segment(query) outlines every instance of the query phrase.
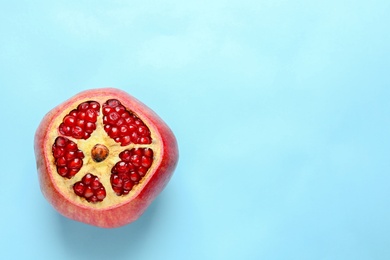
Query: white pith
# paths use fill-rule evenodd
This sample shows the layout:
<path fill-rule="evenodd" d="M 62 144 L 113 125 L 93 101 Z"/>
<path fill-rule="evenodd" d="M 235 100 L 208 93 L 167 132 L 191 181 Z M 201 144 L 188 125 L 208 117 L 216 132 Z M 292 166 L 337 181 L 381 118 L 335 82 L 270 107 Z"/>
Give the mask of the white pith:
<path fill-rule="evenodd" d="M 130 107 L 126 107 L 127 110 L 136 114 L 144 123 L 149 129 L 151 133 L 152 144 L 130 144 L 126 146 L 122 146 L 107 135 L 103 127 L 102 105 L 109 99 L 117 99 L 121 102 L 120 98 L 107 96 L 103 97 L 99 96 L 79 100 L 67 107 L 53 119 L 49 127 L 45 144 L 45 156 L 49 159 L 50 177 L 56 187 L 65 198 L 81 206 L 102 209 L 107 208 L 125 203 L 137 195 L 149 180 L 152 174 L 156 169 L 160 163 L 161 153 L 161 146 L 160 137 L 157 131 L 148 119 L 135 111 Z M 129 194 L 120 196 L 116 195 L 111 186 L 110 179 L 112 167 L 120 160 L 119 153 L 127 149 L 131 150 L 133 148 L 151 148 L 153 151 L 153 161 L 151 166 L 145 176 L 132 189 Z M 62 123 L 63 119 L 71 110 L 76 109 L 79 104 L 86 101 L 97 101 L 100 105 L 100 111 L 96 123 L 96 129 L 87 140 L 81 139 L 76 139 L 72 137 L 61 135 L 58 130 L 59 125 Z M 83 165 L 80 170 L 73 178 L 69 179 L 60 176 L 57 172 L 57 170 L 52 152 L 52 146 L 55 140 L 59 136 L 63 136 L 76 143 L 78 147 L 84 154 Z M 90 173 L 98 177 L 106 191 L 106 196 L 103 201 L 95 203 L 91 203 L 75 194 L 73 188 L 74 183 L 78 182 L 86 173 Z M 95 162 L 91 156 L 91 150 L 97 144 L 101 144 L 106 146 L 109 150 L 109 154 L 105 160 L 101 162 Z"/>

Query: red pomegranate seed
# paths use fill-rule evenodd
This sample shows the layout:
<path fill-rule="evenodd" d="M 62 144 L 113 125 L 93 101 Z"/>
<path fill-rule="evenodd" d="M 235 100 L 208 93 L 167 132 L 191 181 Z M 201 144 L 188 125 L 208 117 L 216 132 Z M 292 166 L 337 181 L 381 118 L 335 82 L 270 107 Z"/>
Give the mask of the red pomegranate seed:
<path fill-rule="evenodd" d="M 67 126 L 63 123 L 61 123 L 59 127 L 59 132 L 63 135 L 69 136 L 71 133 L 71 127 Z"/>
<path fill-rule="evenodd" d="M 115 106 L 115 111 L 119 114 L 121 115 L 122 113 L 126 111 L 127 110 L 123 107 L 125 106 L 117 106 L 116 108 Z"/>
<path fill-rule="evenodd" d="M 120 179 L 118 175 L 112 175 L 111 181 L 112 185 L 112 186 L 117 187 L 122 187 L 123 182 L 121 178 Z"/>
<path fill-rule="evenodd" d="M 138 169 L 138 173 L 141 177 L 145 176 L 146 172 L 147 172 L 148 168 L 144 167 L 139 167 Z"/>
<path fill-rule="evenodd" d="M 61 137 L 56 138 L 55 143 L 56 146 L 59 147 L 65 147 L 67 145 L 68 141 L 68 139 L 60 136 Z"/>
<path fill-rule="evenodd" d="M 96 179 L 92 181 L 91 186 L 94 190 L 99 189 L 101 185 L 101 183 L 97 180 Z"/>
<path fill-rule="evenodd" d="M 129 129 L 126 125 L 122 125 L 120 128 L 120 136 L 127 136 L 129 133 Z"/>
<path fill-rule="evenodd" d="M 79 104 L 77 108 L 77 110 L 82 111 L 84 111 L 88 109 L 89 105 L 89 103 L 88 102 L 84 102 L 80 104 Z"/>
<path fill-rule="evenodd" d="M 150 144 L 151 143 L 151 139 L 148 137 L 141 137 L 139 141 L 141 145 L 142 144 Z"/>
<path fill-rule="evenodd" d="M 80 169 L 76 169 L 72 168 L 74 169 L 69 169 L 68 175 L 71 177 L 72 177 L 77 174 L 77 173 L 79 170 Z"/>
<path fill-rule="evenodd" d="M 84 111 L 80 111 L 77 116 L 78 119 L 80 120 L 84 120 L 86 117 L 86 113 Z"/>
<path fill-rule="evenodd" d="M 146 174 L 153 162 L 153 151 L 149 148 L 132 148 L 134 149 L 122 151 L 119 155 L 120 161 L 115 164 L 111 171 L 111 175 L 110 180 L 112 188 L 117 195 L 119 196 L 128 194 L 134 186 L 138 184 Z"/>
<path fill-rule="evenodd" d="M 98 200 L 96 196 L 94 194 L 93 196 L 89 198 L 89 201 L 93 203 L 99 202 L 98 201 Z"/>
<path fill-rule="evenodd" d="M 120 117 L 118 113 L 116 112 L 110 112 L 112 113 L 108 114 L 108 122 L 112 124 L 115 124 L 118 120 Z"/>
<path fill-rule="evenodd" d="M 128 180 L 126 181 L 125 181 L 123 185 L 123 189 L 126 190 L 130 191 L 132 189 L 133 185 L 134 185 L 132 181 Z"/>
<path fill-rule="evenodd" d="M 85 190 L 83 196 L 84 194 L 84 197 L 88 199 L 89 198 L 93 196 L 93 189 L 91 187 L 87 186 L 87 188 Z"/>
<path fill-rule="evenodd" d="M 56 160 L 56 165 L 59 167 L 63 167 L 67 165 L 67 162 L 65 157 L 61 157 Z"/>
<path fill-rule="evenodd" d="M 119 132 L 117 127 L 114 126 L 113 128 L 112 126 L 109 132 L 109 136 L 112 138 L 115 138 L 119 136 Z"/>
<path fill-rule="evenodd" d="M 64 148 L 58 147 L 56 150 L 53 146 L 52 153 L 53 151 L 53 155 L 55 158 L 59 158 L 63 156 L 64 154 Z"/>
<path fill-rule="evenodd" d="M 76 121 L 75 117 L 71 116 L 72 115 L 68 115 L 66 116 L 65 116 L 63 121 L 65 125 L 70 126 L 74 126 L 74 125 Z"/>
<path fill-rule="evenodd" d="M 133 143 L 137 143 L 137 142 L 139 138 L 139 136 L 137 132 L 132 132 L 130 136 L 130 138 Z"/>
<path fill-rule="evenodd" d="M 89 102 L 89 107 L 94 110 L 97 111 L 100 109 L 100 104 L 94 101 L 90 101 L 92 102 Z"/>
<path fill-rule="evenodd" d="M 98 102 L 92 101 L 87 101 L 78 105 L 77 109 L 72 110 L 69 114 L 65 116 L 62 122 L 59 127 L 59 132 L 66 136 L 70 136 L 77 139 L 88 139 L 93 131 L 96 129 L 96 121 L 99 114 L 100 106 Z"/>
<path fill-rule="evenodd" d="M 119 118 L 116 123 L 117 126 L 121 126 L 125 124 L 126 122 L 123 118 Z"/>
<path fill-rule="evenodd" d="M 125 162 L 129 162 L 130 161 L 131 155 L 130 150 L 126 150 L 122 152 L 121 152 L 119 156 L 121 160 Z"/>
<path fill-rule="evenodd" d="M 57 171 L 60 176 L 65 177 L 69 179 L 75 175 L 80 169 L 82 167 L 84 155 L 82 151 L 78 149 L 77 144 L 65 137 L 59 136 L 54 142 L 52 149 L 53 156 L 55 160 L 55 164 L 57 168 Z"/>
<path fill-rule="evenodd" d="M 133 151 L 134 156 L 135 155 L 142 156 L 144 154 L 144 150 L 146 149 L 135 148 Z"/>
<path fill-rule="evenodd" d="M 91 185 L 90 184 L 93 178 L 93 175 L 89 173 L 87 174 L 82 178 L 82 182 L 87 185 Z"/>
<path fill-rule="evenodd" d="M 146 168 L 149 168 L 151 166 L 152 162 L 152 158 L 148 157 L 144 155 L 144 156 L 141 157 L 141 165 Z"/>
<path fill-rule="evenodd" d="M 83 163 L 81 159 L 77 158 L 75 158 L 67 162 L 67 166 L 72 169 L 80 169 Z"/>
<path fill-rule="evenodd" d="M 88 173 L 83 177 L 81 181 L 77 182 L 73 185 L 73 189 L 76 195 L 85 198 L 88 202 L 95 203 L 102 201 L 103 201 L 106 196 L 106 192 L 104 187 L 100 182 L 98 177 L 92 174 Z"/>
<path fill-rule="evenodd" d="M 130 161 L 134 166 L 139 167 L 141 163 L 141 159 L 140 155 L 136 154 L 134 154 L 131 156 L 131 160 Z"/>
<path fill-rule="evenodd" d="M 83 119 L 77 119 L 76 124 L 78 126 L 81 128 L 84 128 L 85 124 L 85 120 Z"/>
<path fill-rule="evenodd" d="M 70 151 L 77 151 L 77 147 L 76 143 L 72 142 L 69 142 L 66 147 L 67 150 Z"/>
<path fill-rule="evenodd" d="M 81 150 L 77 150 L 76 153 L 78 158 L 79 158 L 83 159 L 84 157 L 84 155 L 82 151 Z"/>
<path fill-rule="evenodd" d="M 121 143 L 121 146 L 125 146 L 131 143 L 138 144 L 150 144 L 152 140 L 150 135 L 151 135 L 149 128 L 132 112 L 127 110 L 120 102 L 119 100 L 114 99 L 110 99 L 105 102 L 102 106 L 104 128 L 108 135 L 117 142 Z"/>
<path fill-rule="evenodd" d="M 85 186 L 82 182 L 78 182 L 74 184 L 74 191 L 78 196 L 82 196 L 84 192 L 85 188 Z"/>
<path fill-rule="evenodd" d="M 149 157 L 153 157 L 153 153 L 152 149 L 148 148 L 147 148 L 143 150 L 145 156 Z"/>
<path fill-rule="evenodd" d="M 135 183 L 137 183 L 140 179 L 140 178 L 139 174 L 138 174 L 134 172 L 130 174 L 130 179 Z"/>
<path fill-rule="evenodd" d="M 108 115 L 110 113 L 114 111 L 114 109 L 108 106 L 104 106 L 103 104 L 103 115 Z M 105 118 L 107 121 L 107 116 Z"/>
<path fill-rule="evenodd" d="M 130 144 L 131 142 L 130 136 L 124 136 L 120 138 L 119 138 L 117 142 L 121 142 L 121 145 L 124 146 Z"/>
<path fill-rule="evenodd" d="M 128 169 L 127 164 L 126 162 L 121 161 L 117 163 L 116 166 L 116 171 L 119 173 L 123 173 L 127 172 Z"/>
<path fill-rule="evenodd" d="M 96 129 L 96 125 L 94 123 L 90 122 L 86 122 L 84 128 L 86 132 L 91 132 L 91 133 Z"/>
<path fill-rule="evenodd" d="M 64 167 L 57 167 L 57 172 L 58 172 L 60 176 L 65 177 L 68 175 L 68 169 L 65 165 Z"/>
<path fill-rule="evenodd" d="M 85 119 L 89 122 L 96 122 L 97 118 L 97 114 L 95 110 L 91 109 L 88 109 L 86 112 L 86 117 Z"/>
<path fill-rule="evenodd" d="M 111 107 L 114 108 L 118 106 L 119 104 L 120 106 L 120 102 L 118 100 L 114 99 L 110 99 L 109 101 L 108 99 L 106 103 Z"/>
<path fill-rule="evenodd" d="M 119 196 L 123 194 L 123 189 L 120 187 L 113 187 L 114 192 Z"/>
<path fill-rule="evenodd" d="M 140 126 L 138 129 L 138 133 L 142 135 L 142 136 L 146 136 L 148 133 L 149 129 L 145 126 Z"/>
<path fill-rule="evenodd" d="M 75 159 L 76 155 L 77 154 L 73 151 L 68 151 L 65 155 L 65 159 L 68 161 Z"/>
<path fill-rule="evenodd" d="M 102 201 L 106 196 L 106 191 L 104 189 L 100 189 L 96 192 L 96 196 L 98 200 Z"/>

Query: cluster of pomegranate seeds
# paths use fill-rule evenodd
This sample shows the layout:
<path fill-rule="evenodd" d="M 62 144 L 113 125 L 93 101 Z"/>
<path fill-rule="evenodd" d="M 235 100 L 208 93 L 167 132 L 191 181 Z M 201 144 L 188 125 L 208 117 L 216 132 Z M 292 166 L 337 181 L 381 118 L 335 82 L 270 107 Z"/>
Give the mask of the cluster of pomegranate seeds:
<path fill-rule="evenodd" d="M 121 146 L 125 146 L 131 143 L 138 144 L 151 144 L 151 135 L 149 130 L 147 126 L 133 113 L 129 111 L 116 99 L 111 99 L 102 105 L 103 111 L 103 117 L 104 129 L 110 137 L 114 139 L 117 143 L 121 143 Z"/>
<path fill-rule="evenodd" d="M 77 144 L 65 137 L 57 137 L 52 147 L 52 152 L 55 159 L 55 162 L 57 169 L 58 174 L 69 179 L 71 178 L 79 171 L 83 164 L 82 160 L 84 157 L 83 151 L 79 150 Z"/>
<path fill-rule="evenodd" d="M 81 181 L 75 183 L 73 187 L 75 193 L 79 196 L 84 198 L 89 202 L 95 203 L 98 202 L 103 201 L 103 200 L 106 196 L 106 192 L 104 187 L 99 180 L 99 178 L 93 174 L 87 173 L 82 179 Z"/>
<path fill-rule="evenodd" d="M 117 162 L 110 172 L 112 172 L 110 180 L 113 189 L 118 196 L 128 194 L 134 185 L 138 184 L 150 167 L 153 161 L 153 151 L 149 148 L 134 148 L 130 150 L 125 150 L 119 154 L 121 161 Z"/>
<path fill-rule="evenodd" d="M 129 111 L 116 99 L 110 99 L 102 105 L 104 128 L 108 135 L 123 146 L 133 143 L 136 144 L 150 144 L 152 140 L 150 131 L 146 125 L 133 113 Z M 115 164 L 111 171 L 110 183 L 115 193 L 119 196 L 127 194 L 132 190 L 133 186 L 138 184 L 148 171 L 153 161 L 153 151 L 149 148 L 132 148 L 134 149 L 122 151 L 119 155 L 121 160 Z M 79 139 L 88 139 L 93 131 L 96 129 L 96 123 L 100 108 L 100 104 L 95 101 L 87 101 L 78 105 L 77 109 L 73 109 L 69 114 L 65 116 L 59 127 L 59 132 L 63 135 Z M 78 147 L 76 143 L 63 136 L 58 136 L 53 145 L 52 150 L 58 174 L 66 178 L 70 179 L 79 171 L 83 164 L 84 153 Z M 73 189 L 76 195 L 84 198 L 89 202 L 94 203 L 103 201 L 106 196 L 106 191 L 98 177 L 88 172 L 82 179 L 73 185 Z M 107 147 L 97 143 L 92 149 L 91 154 L 93 160 L 98 163 L 103 162 L 110 152 Z"/>
<path fill-rule="evenodd" d="M 88 139 L 93 131 L 96 129 L 96 123 L 98 114 L 99 116 L 100 105 L 98 102 L 92 101 L 87 101 L 78 105 L 77 109 L 72 110 L 69 114 L 65 116 L 62 122 L 59 127 L 59 132 L 66 136 L 70 136 L 76 139 Z"/>

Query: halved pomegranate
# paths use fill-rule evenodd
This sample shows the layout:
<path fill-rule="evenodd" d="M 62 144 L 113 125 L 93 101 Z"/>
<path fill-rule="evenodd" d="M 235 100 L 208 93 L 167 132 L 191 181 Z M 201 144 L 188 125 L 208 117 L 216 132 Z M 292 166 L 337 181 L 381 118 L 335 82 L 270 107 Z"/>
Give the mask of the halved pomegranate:
<path fill-rule="evenodd" d="M 178 158 L 177 142 L 171 130 L 154 112 L 139 101 L 125 92 L 114 88 L 103 88 L 84 91 L 71 98 L 50 111 L 43 119 L 36 132 L 34 145 L 41 190 L 49 202 L 63 215 L 74 220 L 101 227 L 110 228 L 122 226 L 136 220 L 141 215 L 167 184 L 176 166 Z"/>

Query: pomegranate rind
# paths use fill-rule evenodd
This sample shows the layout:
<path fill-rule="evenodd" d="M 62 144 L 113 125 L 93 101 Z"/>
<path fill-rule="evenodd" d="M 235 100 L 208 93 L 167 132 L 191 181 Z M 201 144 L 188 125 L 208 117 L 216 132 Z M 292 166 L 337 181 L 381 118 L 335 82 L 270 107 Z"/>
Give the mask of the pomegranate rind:
<path fill-rule="evenodd" d="M 178 147 L 176 139 L 172 131 L 162 119 L 152 110 L 144 104 L 129 94 L 121 90 L 113 88 L 102 88 L 83 91 L 67 100 L 50 111 L 45 115 L 37 129 L 34 141 L 34 148 L 41 191 L 46 198 L 59 213 L 68 218 L 88 224 L 105 228 L 114 228 L 126 225 L 138 219 L 152 202 L 161 192 L 170 180 L 178 162 Z M 53 177 L 57 173 L 52 171 L 51 150 L 46 148 L 51 146 L 48 129 L 52 129 L 53 121 L 60 116 L 64 109 L 73 106 L 83 100 L 89 99 L 93 100 L 95 98 L 106 98 L 104 99 L 116 98 L 121 101 L 124 106 L 139 116 L 155 134 L 155 138 L 159 144 L 159 156 L 154 161 L 153 171 L 149 172 L 147 177 L 137 190 L 130 196 L 121 203 L 102 208 L 94 207 L 84 204 L 77 203 L 71 200 L 60 190 Z"/>

